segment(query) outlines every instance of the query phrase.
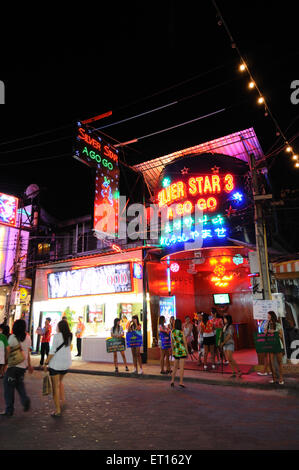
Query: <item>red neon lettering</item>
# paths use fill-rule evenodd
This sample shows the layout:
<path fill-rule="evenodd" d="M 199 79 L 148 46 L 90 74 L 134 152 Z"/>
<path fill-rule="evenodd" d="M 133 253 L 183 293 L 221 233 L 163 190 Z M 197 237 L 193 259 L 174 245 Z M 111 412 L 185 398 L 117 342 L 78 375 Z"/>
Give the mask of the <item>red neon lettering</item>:
<path fill-rule="evenodd" d="M 188 182 L 189 188 L 189 193 L 192 195 L 196 195 L 197 193 L 196 181 L 194 177 L 190 178 Z"/>
<path fill-rule="evenodd" d="M 225 188 L 224 188 L 226 192 L 231 192 L 234 188 L 234 180 L 232 175 L 231 174 L 227 174 L 226 176 L 225 174 L 224 180 L 226 184 L 225 183 Z"/>
<path fill-rule="evenodd" d="M 196 179 L 198 186 L 198 191 L 200 195 L 201 193 L 202 195 L 203 191 L 202 187 L 203 177 L 197 177 Z"/>
<path fill-rule="evenodd" d="M 216 198 L 212 197 L 211 197 L 207 199 L 207 209 L 211 211 L 214 211 L 215 210 L 217 206 L 217 202 Z"/>
<path fill-rule="evenodd" d="M 184 214 L 189 214 L 191 213 L 193 209 L 193 205 L 190 201 L 186 201 L 184 204 L 183 208 L 184 212 Z"/>
<path fill-rule="evenodd" d="M 212 193 L 212 187 L 210 183 L 209 176 L 205 176 L 204 185 L 204 193 L 206 194 L 207 192 Z"/>
<path fill-rule="evenodd" d="M 221 192 L 220 183 L 220 179 L 218 175 L 212 175 L 212 183 L 213 193 L 218 192 L 216 193 L 220 193 Z"/>
<path fill-rule="evenodd" d="M 198 208 L 201 210 L 206 210 L 207 207 L 206 202 L 204 198 L 200 198 L 197 203 Z"/>
<path fill-rule="evenodd" d="M 118 161 L 118 157 L 117 154 L 116 154 L 110 149 L 108 145 L 105 145 L 104 148 L 104 155 L 117 162 Z"/>

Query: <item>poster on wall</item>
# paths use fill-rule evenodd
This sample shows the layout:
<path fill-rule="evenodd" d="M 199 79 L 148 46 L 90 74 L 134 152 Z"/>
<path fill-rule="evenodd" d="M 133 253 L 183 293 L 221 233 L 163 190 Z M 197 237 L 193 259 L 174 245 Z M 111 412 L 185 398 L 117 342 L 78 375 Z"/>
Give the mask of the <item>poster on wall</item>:
<path fill-rule="evenodd" d="M 278 304 L 277 300 L 259 300 L 253 299 L 253 316 L 255 320 L 268 320 L 268 313 L 269 311 L 273 311 L 277 313 L 278 308 Z"/>
<path fill-rule="evenodd" d="M 98 266 L 87 268 L 77 269 L 52 273 L 48 274 L 48 298 L 62 298 L 76 296 L 95 295 L 111 293 L 128 292 L 132 292 L 131 266 L 130 263 L 115 264 Z"/>
<path fill-rule="evenodd" d="M 170 296 L 172 297 L 160 297 L 159 305 L 160 311 L 160 316 L 164 316 L 165 318 L 165 323 L 167 326 L 170 322 L 170 318 L 172 317 L 176 318 L 176 309 L 175 296 Z"/>
<path fill-rule="evenodd" d="M 87 314 L 87 323 L 97 322 L 102 323 L 104 322 L 104 320 L 105 304 L 99 304 L 101 305 L 95 304 L 91 304 L 86 307 Z"/>

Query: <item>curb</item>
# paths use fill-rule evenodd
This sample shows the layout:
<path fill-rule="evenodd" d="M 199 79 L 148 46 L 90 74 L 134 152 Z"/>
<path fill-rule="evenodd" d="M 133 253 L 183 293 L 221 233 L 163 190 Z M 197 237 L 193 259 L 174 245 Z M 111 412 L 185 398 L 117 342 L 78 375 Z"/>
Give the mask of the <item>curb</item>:
<path fill-rule="evenodd" d="M 220 380 L 215 380 L 213 379 L 188 377 L 184 376 L 184 382 L 209 385 L 227 386 L 265 390 L 279 390 L 281 391 L 286 390 L 290 393 L 299 394 L 299 383 L 286 383 L 282 386 L 275 384 L 271 385 L 266 383 L 248 382 L 244 379 L 240 381 L 239 379 L 227 380 L 228 379 Z M 117 373 L 108 371 L 89 370 L 75 369 L 69 369 L 69 373 L 98 376 L 102 376 L 137 379 L 142 380 L 153 380 L 169 382 L 170 376 L 166 376 L 146 374 L 138 375 L 139 374 L 121 372 Z M 34 370 L 42 371 L 41 367 L 34 367 Z"/>

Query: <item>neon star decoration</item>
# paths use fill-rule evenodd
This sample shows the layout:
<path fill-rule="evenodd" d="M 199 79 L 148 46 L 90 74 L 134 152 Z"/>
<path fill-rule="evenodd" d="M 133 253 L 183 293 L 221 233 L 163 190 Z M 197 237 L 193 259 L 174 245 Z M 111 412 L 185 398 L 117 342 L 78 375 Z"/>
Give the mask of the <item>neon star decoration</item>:
<path fill-rule="evenodd" d="M 218 174 L 219 172 L 220 167 L 217 167 L 215 164 L 215 166 L 211 168 L 212 172 Z"/>
<path fill-rule="evenodd" d="M 190 169 L 190 168 L 185 167 L 181 170 L 181 174 L 184 175 L 188 174 L 188 173 Z"/>

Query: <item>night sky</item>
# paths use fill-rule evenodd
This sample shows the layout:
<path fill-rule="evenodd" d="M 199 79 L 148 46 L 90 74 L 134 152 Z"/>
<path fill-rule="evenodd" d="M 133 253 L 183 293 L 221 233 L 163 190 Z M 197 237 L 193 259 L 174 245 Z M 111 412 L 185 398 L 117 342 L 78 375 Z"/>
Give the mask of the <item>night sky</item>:
<path fill-rule="evenodd" d="M 0 75 L 6 86 L 6 104 L 0 107 L 1 132 L 0 137 L 0 191 L 21 196 L 29 184 L 36 183 L 42 188 L 42 203 L 48 212 L 60 219 L 92 213 L 92 176 L 90 170 L 72 157 L 75 122 L 112 110 L 113 116 L 94 124 L 96 128 L 178 100 L 178 104 L 135 120 L 102 130 L 113 139 L 124 141 L 145 135 L 224 108 L 226 112 L 156 136 L 126 147 L 120 158 L 129 164 L 137 163 L 253 126 L 265 153 L 283 143 L 276 135 L 276 130 L 270 118 L 264 116 L 264 108 L 256 104 L 257 92 L 247 90 L 248 75 L 238 72 L 239 58 L 237 52 L 232 48 L 224 27 L 217 24 L 216 11 L 211 0 L 196 2 L 167 1 L 90 3 L 74 4 L 66 11 L 60 9 L 59 4 L 51 3 L 32 11 L 28 6 L 5 12 L 5 26 L 0 33 L 3 50 Z M 299 78 L 298 14 L 293 2 L 285 1 L 278 6 L 269 2 L 250 1 L 246 6 L 243 2 L 218 0 L 217 3 L 235 40 L 280 126 L 289 139 L 298 134 L 299 106 L 290 103 L 291 82 Z M 298 170 L 284 151 L 273 159 L 269 159 L 270 171 L 275 194 L 279 195 L 280 188 L 298 188 Z M 292 145 L 299 154 L 299 138 Z M 44 134 L 22 140 L 21 138 L 48 131 Z"/>

